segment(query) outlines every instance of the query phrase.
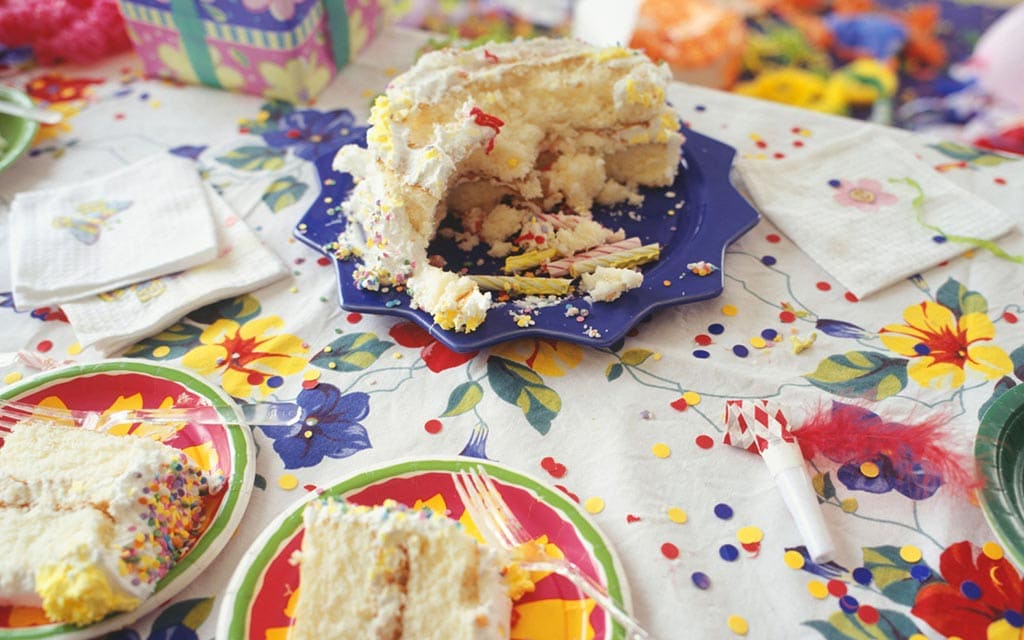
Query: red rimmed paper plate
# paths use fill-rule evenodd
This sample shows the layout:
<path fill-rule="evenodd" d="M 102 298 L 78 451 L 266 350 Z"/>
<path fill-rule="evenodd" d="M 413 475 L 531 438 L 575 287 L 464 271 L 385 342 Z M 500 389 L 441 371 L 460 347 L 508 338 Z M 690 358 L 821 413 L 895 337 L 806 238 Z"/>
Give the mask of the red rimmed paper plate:
<path fill-rule="evenodd" d="M 376 505 L 389 498 L 415 508 L 426 506 L 463 523 L 471 534 L 476 531 L 454 488 L 452 476 L 459 471 L 481 464 L 494 480 L 507 503 L 534 537 L 546 536 L 546 541 L 607 587 L 610 595 L 630 609 L 629 589 L 613 549 L 580 508 L 565 495 L 503 465 L 464 458 L 442 459 L 411 459 L 361 472 L 307 496 L 288 509 L 264 530 L 241 561 L 230 582 L 220 612 L 216 637 L 237 640 L 264 640 L 286 636 L 300 583 L 300 570 L 290 562 L 292 554 L 301 548 L 303 533 L 302 511 L 306 503 L 320 495 L 343 498 L 357 504 Z M 536 590 L 514 603 L 512 637 L 539 640 L 574 637 L 608 640 L 626 637 L 622 628 L 563 577 L 551 573 L 536 580 Z"/>
<path fill-rule="evenodd" d="M 229 540 L 245 511 L 254 481 L 255 459 L 252 435 L 237 406 L 228 395 L 187 371 L 137 360 L 110 360 L 95 364 L 74 365 L 40 374 L 0 391 L 0 398 L 69 409 L 98 411 L 185 406 L 212 406 L 223 419 L 222 424 L 136 425 L 130 435 L 154 438 L 183 451 L 210 473 L 224 478 L 224 489 L 204 500 L 204 528 L 192 548 L 157 584 L 154 593 L 134 610 L 110 615 L 101 621 L 82 627 L 48 622 L 41 609 L 22 607 L 0 607 L 0 640 L 32 640 L 42 638 L 59 638 L 63 640 L 94 638 L 132 623 L 172 597 L 198 576 L 213 560 Z"/>

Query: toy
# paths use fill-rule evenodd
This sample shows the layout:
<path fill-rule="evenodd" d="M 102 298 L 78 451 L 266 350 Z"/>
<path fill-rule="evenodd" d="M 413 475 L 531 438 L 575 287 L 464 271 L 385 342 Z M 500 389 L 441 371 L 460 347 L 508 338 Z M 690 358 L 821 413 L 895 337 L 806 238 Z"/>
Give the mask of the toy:
<path fill-rule="evenodd" d="M 62 62 L 87 62 L 130 49 L 130 44 L 116 0 L 49 0 L 45 2 L 34 0 L 7 0 L 0 4 L 0 41 L 9 47 L 31 46 L 36 60 L 39 64 L 50 65 Z"/>

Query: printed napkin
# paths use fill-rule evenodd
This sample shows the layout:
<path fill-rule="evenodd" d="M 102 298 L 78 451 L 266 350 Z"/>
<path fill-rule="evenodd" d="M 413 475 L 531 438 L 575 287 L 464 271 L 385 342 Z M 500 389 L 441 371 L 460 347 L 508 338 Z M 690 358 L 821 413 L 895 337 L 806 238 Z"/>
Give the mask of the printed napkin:
<path fill-rule="evenodd" d="M 880 128 L 866 127 L 847 137 L 840 138 L 802 156 L 778 160 L 742 159 L 736 166 L 748 191 L 759 209 L 805 253 L 858 298 L 863 298 L 1010 231 L 1015 223 L 1006 213 L 947 179 L 896 142 Z"/>
<path fill-rule="evenodd" d="M 204 187 L 217 223 L 221 249 L 220 256 L 211 262 L 179 273 L 152 279 L 61 305 L 82 347 L 94 347 L 105 356 L 109 356 L 144 338 L 157 333 L 178 321 L 191 311 L 211 303 L 258 289 L 286 275 L 288 270 L 275 253 L 266 247 L 244 221 L 237 216 L 226 202 L 208 187 Z"/>
<path fill-rule="evenodd" d="M 190 161 L 162 153 L 99 178 L 71 186 L 17 194 L 10 208 L 10 251 L 13 297 L 18 310 L 62 303 L 209 262 L 217 256 L 217 240 L 214 222 L 196 169 Z"/>

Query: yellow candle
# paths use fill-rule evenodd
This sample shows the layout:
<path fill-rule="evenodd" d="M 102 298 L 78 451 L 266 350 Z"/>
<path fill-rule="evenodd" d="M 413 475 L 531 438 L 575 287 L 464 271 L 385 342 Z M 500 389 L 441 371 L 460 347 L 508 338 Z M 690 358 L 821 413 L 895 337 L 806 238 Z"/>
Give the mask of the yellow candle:
<path fill-rule="evenodd" d="M 527 251 L 521 254 L 509 256 L 505 259 L 504 272 L 519 272 L 538 267 L 557 255 L 557 251 L 553 248 Z"/>
<path fill-rule="evenodd" d="M 569 267 L 570 274 L 575 277 L 586 273 L 590 273 L 602 266 L 608 267 L 625 268 L 633 267 L 657 260 L 660 256 L 660 245 L 656 243 L 646 245 L 610 254 L 598 256 L 572 263 Z"/>
<path fill-rule="evenodd" d="M 482 290 L 499 291 L 515 295 L 556 295 L 561 296 L 568 295 L 572 280 L 563 278 L 540 278 L 520 276 L 500 276 L 472 275 L 468 277 L 473 279 Z"/>

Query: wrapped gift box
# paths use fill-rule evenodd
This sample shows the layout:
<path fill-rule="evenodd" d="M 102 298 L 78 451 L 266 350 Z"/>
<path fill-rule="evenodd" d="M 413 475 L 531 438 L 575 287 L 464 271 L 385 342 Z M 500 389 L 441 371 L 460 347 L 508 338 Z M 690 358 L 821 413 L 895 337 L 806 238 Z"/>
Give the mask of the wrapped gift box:
<path fill-rule="evenodd" d="M 310 101 L 350 59 L 368 45 L 385 24 L 393 0 L 119 0 L 129 35 L 148 75 L 249 93 L 301 103 Z"/>

